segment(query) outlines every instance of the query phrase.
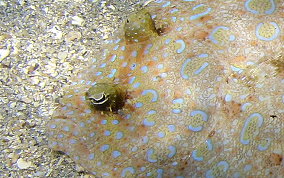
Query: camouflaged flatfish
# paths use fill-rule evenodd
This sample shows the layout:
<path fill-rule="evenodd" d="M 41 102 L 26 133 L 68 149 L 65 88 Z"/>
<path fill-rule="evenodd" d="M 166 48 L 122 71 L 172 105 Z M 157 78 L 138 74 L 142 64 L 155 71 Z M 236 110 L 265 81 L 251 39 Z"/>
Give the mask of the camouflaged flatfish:
<path fill-rule="evenodd" d="M 115 37 L 108 41 L 102 53 L 97 55 L 81 73 L 73 78 L 73 84 L 65 87 L 65 93 L 59 102 L 57 110 L 47 126 L 49 145 L 52 149 L 62 151 L 87 170 L 98 177 L 210 177 L 271 177 L 284 176 L 283 156 L 284 152 L 284 66 L 284 0 L 172 0 L 156 0 L 139 12 L 130 16 L 125 22 L 124 26 Z"/>

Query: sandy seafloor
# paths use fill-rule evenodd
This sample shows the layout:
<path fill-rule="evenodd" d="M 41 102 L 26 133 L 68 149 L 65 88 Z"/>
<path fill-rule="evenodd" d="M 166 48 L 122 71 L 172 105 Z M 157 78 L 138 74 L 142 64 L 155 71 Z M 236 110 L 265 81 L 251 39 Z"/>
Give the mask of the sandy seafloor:
<path fill-rule="evenodd" d="M 89 177 L 88 173 L 78 166 L 66 155 L 57 153 L 48 148 L 45 126 L 50 119 L 55 108 L 55 101 L 62 93 L 62 87 L 70 82 L 70 78 L 75 75 L 85 64 L 95 56 L 103 41 L 112 35 L 116 28 L 120 28 L 122 21 L 132 12 L 140 8 L 145 1 L 133 0 L 47 0 L 38 1 L 34 0 L 0 0 L 0 121 L 1 125 L 0 132 L 1 137 L 0 150 L 0 177 Z"/>

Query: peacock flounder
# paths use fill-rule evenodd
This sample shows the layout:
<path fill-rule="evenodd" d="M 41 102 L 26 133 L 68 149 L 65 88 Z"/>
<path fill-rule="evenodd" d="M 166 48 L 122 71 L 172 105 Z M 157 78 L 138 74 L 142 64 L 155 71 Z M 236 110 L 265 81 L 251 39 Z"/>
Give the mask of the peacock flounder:
<path fill-rule="evenodd" d="M 132 15 L 127 19 L 123 28 L 116 37 L 108 41 L 104 49 L 78 76 L 74 77 L 72 85 L 65 88 L 65 94 L 59 102 L 57 110 L 47 126 L 50 147 L 68 154 L 73 160 L 98 177 L 249 177 L 284 176 L 283 156 L 284 152 L 284 75 L 283 71 L 284 39 L 284 4 L 282 0 L 217 0 L 213 1 L 203 0 L 157 0 L 150 3 L 141 11 Z"/>

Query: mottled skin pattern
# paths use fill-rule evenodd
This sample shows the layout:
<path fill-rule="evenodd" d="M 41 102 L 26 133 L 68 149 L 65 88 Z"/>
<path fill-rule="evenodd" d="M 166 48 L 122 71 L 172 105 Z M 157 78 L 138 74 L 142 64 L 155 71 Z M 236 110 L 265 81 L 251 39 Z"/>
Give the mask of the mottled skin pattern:
<path fill-rule="evenodd" d="M 65 94 L 60 101 L 54 117 L 47 126 L 51 148 L 65 152 L 77 163 L 98 177 L 250 177 L 284 176 L 283 158 L 284 152 L 284 87 L 283 58 L 284 34 L 284 2 L 280 0 L 189 0 L 168 1 L 158 0 L 149 4 L 146 9 L 128 19 L 125 26 L 114 39 L 109 41 L 104 50 L 97 58 L 90 62 L 89 68 L 83 69 L 80 75 L 74 77 L 72 85 L 65 88 Z M 114 83 L 127 88 L 127 100 L 123 108 L 116 113 L 97 111 L 91 108 L 85 97 L 86 91 L 96 83 Z M 146 15 L 148 11 L 153 19 Z"/>

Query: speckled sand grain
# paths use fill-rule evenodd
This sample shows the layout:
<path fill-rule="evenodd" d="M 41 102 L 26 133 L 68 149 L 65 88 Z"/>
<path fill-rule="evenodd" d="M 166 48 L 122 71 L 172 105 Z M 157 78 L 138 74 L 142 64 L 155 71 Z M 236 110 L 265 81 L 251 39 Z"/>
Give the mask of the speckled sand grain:
<path fill-rule="evenodd" d="M 48 1 L 0 0 L 0 121 L 1 125 L 0 132 L 1 137 L 0 170 L 0 177 L 88 177 L 89 175 L 76 165 L 66 156 L 55 152 L 47 147 L 47 138 L 45 132 L 45 124 L 50 119 L 54 109 L 54 102 L 62 93 L 61 87 L 70 82 L 70 76 L 74 76 L 87 60 L 91 60 L 104 39 L 106 39 L 121 25 L 121 21 L 130 13 L 140 8 L 145 1 L 133 0 L 111 0 L 107 1 L 97 0 L 60 0 Z"/>

